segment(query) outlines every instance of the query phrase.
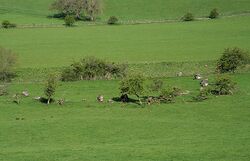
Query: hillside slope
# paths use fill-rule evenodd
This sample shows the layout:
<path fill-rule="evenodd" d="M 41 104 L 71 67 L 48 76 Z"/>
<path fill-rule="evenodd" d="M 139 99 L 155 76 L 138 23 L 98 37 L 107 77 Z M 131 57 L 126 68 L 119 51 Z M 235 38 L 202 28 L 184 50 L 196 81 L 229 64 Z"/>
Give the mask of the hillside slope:
<path fill-rule="evenodd" d="M 172 19 L 177 19 L 181 17 L 184 13 L 188 12 L 192 12 L 197 16 L 206 16 L 212 8 L 218 8 L 221 13 L 228 15 L 235 13 L 240 13 L 250 11 L 250 1 L 248 0 L 187 0 L 104 0 L 105 8 L 104 12 L 101 16 L 101 20 L 106 20 L 109 16 L 114 15 L 125 21 L 130 20 L 149 20 Z M 49 6 L 54 0 L 21 0 L 0 0 L 0 20 L 7 19 L 20 24 L 45 23 L 62 23 L 62 21 L 52 20 L 54 19 L 48 19 L 47 16 L 52 14 L 52 12 L 48 10 Z"/>

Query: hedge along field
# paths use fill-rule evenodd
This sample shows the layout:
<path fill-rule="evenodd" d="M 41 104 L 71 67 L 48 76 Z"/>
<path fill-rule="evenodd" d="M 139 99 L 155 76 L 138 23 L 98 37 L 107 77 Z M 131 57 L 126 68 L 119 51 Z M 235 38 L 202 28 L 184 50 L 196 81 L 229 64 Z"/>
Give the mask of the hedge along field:
<path fill-rule="evenodd" d="M 115 160 L 124 161 L 131 160 L 135 161 L 150 160 L 164 161 L 169 160 L 184 161 L 209 161 L 213 160 L 218 161 L 249 161 L 250 139 L 250 119 L 249 106 L 250 102 L 249 98 L 250 86 L 246 85 L 249 83 L 249 74 L 242 74 L 238 75 L 233 75 L 233 79 L 238 83 L 238 91 L 232 96 L 223 96 L 198 103 L 190 102 L 185 102 L 181 99 L 174 104 L 155 105 L 144 108 L 140 108 L 136 105 L 112 104 L 107 103 L 101 104 L 95 101 L 95 96 L 101 93 L 108 99 L 119 94 L 117 81 L 88 81 L 69 83 L 62 83 L 57 92 L 56 98 L 66 96 L 68 101 L 63 107 L 56 105 L 46 106 L 35 101 L 30 97 L 41 95 L 43 87 L 41 84 L 17 84 L 13 83 L 10 87 L 10 92 L 15 92 L 24 90 L 25 88 L 29 89 L 31 96 L 22 100 L 20 105 L 16 105 L 9 101 L 4 97 L 0 97 L 0 125 L 1 129 L 0 138 L 0 160 L 9 161 L 62 161 L 85 160 L 95 161 L 106 160 Z M 198 82 L 189 77 L 185 78 L 172 78 L 164 80 L 167 84 L 171 84 L 177 85 L 192 92 L 199 92 L 199 87 Z M 84 97 L 87 101 L 81 101 Z"/>
<path fill-rule="evenodd" d="M 119 17 L 122 21 L 131 20 L 150 20 L 173 19 L 179 19 L 184 13 L 189 12 L 193 12 L 196 16 L 200 17 L 207 16 L 210 11 L 214 8 L 218 8 L 222 14 L 228 15 L 236 13 L 240 13 L 250 11 L 250 1 L 246 0 L 201 0 L 136 0 L 104 0 L 104 11 L 102 15 L 100 15 L 101 21 L 107 20 L 109 16 L 115 16 Z M 54 0 L 1 0 L 0 11 L 0 20 L 8 19 L 9 20 L 19 24 L 38 24 L 45 23 L 49 24 L 53 23 L 62 24 L 64 21 L 58 21 L 54 19 L 49 19 L 45 17 L 54 13 L 48 10 L 49 6 Z"/>
<path fill-rule="evenodd" d="M 250 29 L 247 24 L 250 24 L 250 16 L 225 18 L 217 20 L 213 20 L 177 23 L 155 24 L 134 25 L 102 26 L 87 26 L 68 28 L 45 28 L 23 29 L 0 30 L 0 45 L 8 48 L 19 54 L 19 67 L 51 67 L 66 66 L 75 60 L 88 56 L 93 55 L 97 57 L 119 62 L 139 63 L 146 62 L 163 62 L 202 61 L 215 60 L 220 56 L 224 48 L 238 46 L 245 49 L 249 49 L 250 37 Z"/>

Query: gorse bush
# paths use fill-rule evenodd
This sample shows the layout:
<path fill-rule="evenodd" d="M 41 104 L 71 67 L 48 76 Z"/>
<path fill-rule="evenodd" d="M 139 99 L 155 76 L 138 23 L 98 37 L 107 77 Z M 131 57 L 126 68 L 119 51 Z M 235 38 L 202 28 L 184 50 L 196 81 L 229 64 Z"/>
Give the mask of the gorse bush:
<path fill-rule="evenodd" d="M 190 12 L 186 13 L 182 18 L 182 21 L 193 21 L 194 19 L 194 15 L 191 13 Z"/>
<path fill-rule="evenodd" d="M 218 59 L 217 66 L 217 70 L 221 73 L 231 72 L 235 72 L 236 69 L 241 66 L 244 65 L 248 64 L 250 59 L 249 56 L 248 52 L 245 51 L 239 48 L 235 47 L 236 48 L 229 48 L 225 49 L 224 53 L 223 54 L 219 60 Z"/>
<path fill-rule="evenodd" d="M 218 75 L 216 79 L 214 84 L 212 90 L 211 89 L 212 94 L 217 95 L 229 95 L 233 94 L 233 92 L 235 89 L 236 83 L 232 81 L 232 79 L 227 75 Z"/>
<path fill-rule="evenodd" d="M 108 21 L 107 23 L 110 25 L 112 25 L 117 24 L 118 20 L 118 18 L 114 16 L 111 16 Z"/>
<path fill-rule="evenodd" d="M 75 21 L 75 20 L 74 16 L 68 15 L 64 18 L 65 25 L 69 27 L 72 27 L 74 25 Z"/>
<path fill-rule="evenodd" d="M 14 71 L 13 70 L 13 69 L 16 64 L 17 60 L 17 58 L 16 54 L 15 54 L 10 50 L 5 49 L 0 47 L 0 81 L 10 81 L 15 75 Z"/>
<path fill-rule="evenodd" d="M 73 63 L 70 67 L 66 68 L 62 73 L 62 81 L 68 81 L 87 80 L 106 79 L 110 79 L 115 78 L 122 77 L 125 75 L 127 67 L 125 65 L 121 65 L 113 63 L 110 63 L 100 59 L 98 59 L 94 57 L 87 57 L 78 62 Z"/>
<path fill-rule="evenodd" d="M 209 15 L 209 18 L 213 19 L 218 18 L 219 14 L 218 10 L 216 8 L 212 10 Z"/>
<path fill-rule="evenodd" d="M 2 22 L 2 28 L 7 28 L 5 29 L 10 28 L 15 28 L 16 26 L 16 24 L 11 23 L 7 20 L 6 20 Z"/>

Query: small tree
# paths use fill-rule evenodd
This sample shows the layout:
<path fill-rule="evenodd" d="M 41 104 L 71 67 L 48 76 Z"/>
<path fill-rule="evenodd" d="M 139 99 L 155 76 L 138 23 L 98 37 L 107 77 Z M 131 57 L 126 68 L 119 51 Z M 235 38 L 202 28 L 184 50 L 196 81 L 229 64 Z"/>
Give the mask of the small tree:
<path fill-rule="evenodd" d="M 13 79 L 14 74 L 13 69 L 16 64 L 17 60 L 17 58 L 16 54 L 15 54 L 10 50 L 5 49 L 0 47 L 0 81 L 10 81 L 12 77 Z"/>
<path fill-rule="evenodd" d="M 102 0 L 85 0 L 85 14 L 90 17 L 90 20 L 93 21 L 95 20 L 97 15 L 98 15 L 102 12 L 103 8 L 103 4 Z"/>
<path fill-rule="evenodd" d="M 142 94 L 144 90 L 144 77 L 142 75 L 135 73 L 137 74 L 132 74 L 128 75 L 122 79 L 122 81 L 120 83 L 120 90 L 122 95 L 133 95 L 137 97 L 141 105 L 142 103 L 140 97 L 141 93 Z"/>
<path fill-rule="evenodd" d="M 228 95 L 233 94 L 233 91 L 235 88 L 236 83 L 232 81 L 232 79 L 227 75 L 219 75 L 216 79 L 214 84 L 212 90 L 211 89 L 212 94 L 219 95 Z"/>
<path fill-rule="evenodd" d="M 64 20 L 66 26 L 71 27 L 74 25 L 75 21 L 75 20 L 74 16 L 67 15 Z"/>
<path fill-rule="evenodd" d="M 57 84 L 58 79 L 57 78 L 55 75 L 49 75 L 48 79 L 47 80 L 45 85 L 44 94 L 46 95 L 47 99 L 47 104 L 50 104 L 51 101 L 53 96 L 55 95 Z"/>
<path fill-rule="evenodd" d="M 219 14 L 217 9 L 216 8 L 214 9 L 210 12 L 209 18 L 213 19 L 218 18 Z"/>
<path fill-rule="evenodd" d="M 249 63 L 249 57 L 248 52 L 245 51 L 239 48 L 235 47 L 236 48 L 229 48 L 225 49 L 224 53 L 223 54 L 219 60 L 218 59 L 217 66 L 217 70 L 221 73 L 231 72 L 235 72 L 235 70 L 239 67 L 248 63 Z"/>
<path fill-rule="evenodd" d="M 185 14 L 182 18 L 183 21 L 193 21 L 194 19 L 194 15 L 191 13 L 189 12 Z"/>
<path fill-rule="evenodd" d="M 2 28 L 7 28 L 5 29 L 10 28 L 15 28 L 17 26 L 15 24 L 11 23 L 7 20 L 6 20 L 2 22 Z"/>
<path fill-rule="evenodd" d="M 118 18 L 114 16 L 111 16 L 108 21 L 108 24 L 111 25 L 117 24 L 118 20 Z"/>

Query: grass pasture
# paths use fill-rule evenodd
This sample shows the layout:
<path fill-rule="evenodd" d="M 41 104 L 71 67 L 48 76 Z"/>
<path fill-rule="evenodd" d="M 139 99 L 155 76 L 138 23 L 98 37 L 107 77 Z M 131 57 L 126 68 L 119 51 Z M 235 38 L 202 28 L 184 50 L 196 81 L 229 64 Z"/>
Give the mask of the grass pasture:
<path fill-rule="evenodd" d="M 235 17 L 221 19 L 214 21 L 199 21 L 187 23 L 174 23 L 154 24 L 107 26 L 87 26 L 71 28 L 42 28 L 24 29 L 0 30 L 0 44 L 5 47 L 10 49 L 19 54 L 20 62 L 19 67 L 51 67 L 66 66 L 75 60 L 92 55 L 112 61 L 129 63 L 162 62 L 204 61 L 217 59 L 223 53 L 224 48 L 238 46 L 242 48 L 249 49 L 250 33 L 250 29 L 247 24 L 250 24 L 250 16 Z"/>
<path fill-rule="evenodd" d="M 218 8 L 223 15 L 232 15 L 230 14 L 249 12 L 250 10 L 249 6 L 250 2 L 247 0 L 201 0 L 159 0 L 135 0 L 104 0 L 104 7 L 105 11 L 100 17 L 100 21 L 106 21 L 109 16 L 117 16 L 120 20 L 125 21 L 142 20 L 151 20 L 178 19 L 182 16 L 187 12 L 192 12 L 198 17 L 203 17 L 207 16 L 210 11 L 214 8 Z M 64 21 L 58 21 L 54 19 L 49 19 L 46 17 L 54 13 L 48 9 L 53 0 L 39 0 L 35 1 L 31 0 L 1 0 L 0 9 L 0 20 L 7 19 L 14 22 L 18 24 L 62 24 Z"/>
<path fill-rule="evenodd" d="M 8 85 L 8 94 L 0 97 L 0 161 L 147 161 L 250 161 L 250 64 L 239 68 L 235 73 L 231 73 L 232 80 L 237 82 L 237 87 L 233 95 L 223 96 L 209 96 L 208 100 L 197 102 L 192 100 L 200 91 L 200 81 L 193 79 L 193 75 L 199 73 L 211 83 L 217 75 L 215 71 L 217 61 L 226 47 L 237 47 L 250 51 L 250 0 L 104 0 L 104 11 L 94 23 L 79 22 L 73 27 L 65 27 L 62 20 L 49 18 L 54 12 L 47 9 L 53 0 L 0 0 L 0 21 L 9 20 L 13 23 L 17 24 L 17 28 L 11 29 L 0 28 L 0 46 L 11 50 L 18 55 L 18 62 L 14 69 L 17 75 Z M 112 80 L 99 80 L 68 82 L 59 82 L 54 99 L 64 98 L 67 102 L 62 107 L 55 102 L 48 106 L 33 99 L 38 96 L 44 96 L 45 81 L 50 73 L 60 75 L 61 71 L 74 62 L 87 56 L 92 56 L 117 63 L 124 63 L 128 65 L 128 71 L 138 71 L 146 76 L 146 84 L 155 77 L 163 80 L 166 86 L 175 86 L 190 94 L 178 96 L 174 103 L 166 104 L 139 105 L 131 103 L 107 102 L 111 98 L 120 96 L 119 84 L 120 78 Z M 30 93 L 29 97 L 22 98 L 20 104 L 14 104 L 13 95 L 26 90 Z M 192 12 L 198 19 L 191 22 L 181 22 L 179 18 L 188 12 Z M 211 20 L 206 18 L 213 8 L 217 8 L 222 16 L 215 20 Z M 115 16 L 119 18 L 121 24 L 111 26 L 104 24 L 110 16 Z M 104 95 L 105 103 L 99 103 L 95 98 L 100 95 Z M 0 71 L 7 64 L 0 64 Z M 178 72 L 182 72 L 182 76 L 177 76 Z M 148 94 L 146 90 L 144 97 Z"/>
<path fill-rule="evenodd" d="M 197 160 L 208 161 L 212 160 L 229 161 L 239 160 L 244 161 L 248 161 L 250 157 L 249 153 L 250 147 L 248 143 L 250 140 L 250 126 L 249 99 L 250 87 L 245 85 L 249 82 L 249 74 L 243 74 L 234 76 L 240 90 L 233 96 L 228 96 L 216 98 L 200 103 L 187 102 L 183 103 L 183 99 L 187 101 L 189 97 L 181 98 L 175 104 L 163 105 L 156 105 L 143 108 L 139 108 L 135 105 L 109 104 L 99 104 L 94 100 L 95 96 L 101 93 L 105 95 L 107 99 L 119 93 L 115 90 L 118 85 L 116 81 L 105 81 L 64 83 L 58 88 L 57 97 L 59 98 L 66 94 L 69 102 L 63 107 L 53 105 L 48 107 L 32 100 L 31 98 L 25 98 L 20 105 L 13 105 L 12 103 L 3 101 L 1 104 L 0 123 L 1 128 L 0 139 L 1 144 L 0 149 L 0 160 L 9 161 L 52 161 L 89 160 L 93 161 L 106 160 L 157 160 L 161 161 L 170 160 L 181 160 L 190 161 Z M 198 83 L 188 76 L 187 78 L 173 78 L 164 80 L 168 84 L 176 84 L 195 93 L 198 89 Z M 31 97 L 36 96 L 41 94 L 42 86 L 33 84 L 14 84 L 10 87 L 12 92 L 20 90 L 29 89 L 31 93 Z M 88 100 L 85 102 L 80 101 L 83 97 Z M 4 99 L 0 97 L 0 102 Z"/>

